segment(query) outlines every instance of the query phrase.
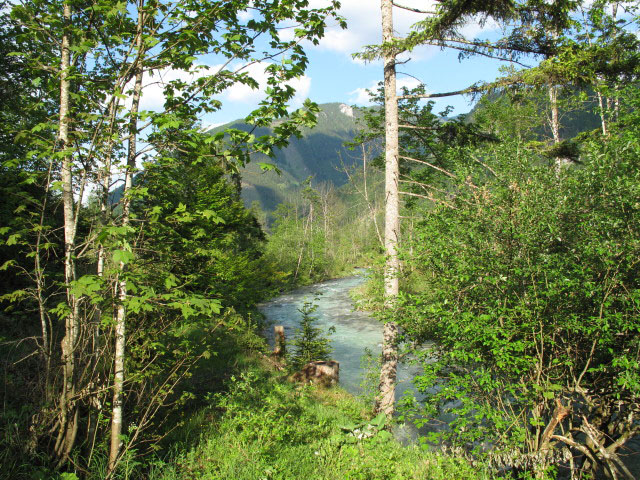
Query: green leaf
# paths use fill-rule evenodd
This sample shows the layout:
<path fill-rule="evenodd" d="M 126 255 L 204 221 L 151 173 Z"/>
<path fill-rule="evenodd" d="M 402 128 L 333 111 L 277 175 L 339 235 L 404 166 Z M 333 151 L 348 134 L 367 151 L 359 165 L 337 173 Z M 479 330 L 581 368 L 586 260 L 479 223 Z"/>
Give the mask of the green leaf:
<path fill-rule="evenodd" d="M 21 236 L 20 234 L 13 234 L 7 239 L 6 244 L 7 246 L 11 246 L 17 244 Z"/>
<path fill-rule="evenodd" d="M 383 413 L 379 413 L 375 418 L 370 421 L 370 423 L 380 429 L 383 428 L 387 421 L 387 416 Z"/>
<path fill-rule="evenodd" d="M 12 259 L 4 262 L 0 267 L 0 271 L 4 271 L 8 269 L 11 265 L 12 266 L 16 264 L 16 261 Z"/>
<path fill-rule="evenodd" d="M 220 223 L 225 223 L 223 218 L 220 217 L 217 213 L 212 210 L 204 210 L 202 213 L 203 217 L 207 219 L 211 220 L 215 223 L 219 224 Z"/>
<path fill-rule="evenodd" d="M 175 275 L 171 274 L 169 274 L 169 275 L 165 280 L 165 287 L 166 289 L 170 289 L 177 285 L 178 281 Z"/>
<path fill-rule="evenodd" d="M 113 262 L 117 264 L 119 263 L 126 264 L 130 263 L 134 259 L 135 255 L 131 251 L 125 250 L 115 250 L 112 255 Z"/>

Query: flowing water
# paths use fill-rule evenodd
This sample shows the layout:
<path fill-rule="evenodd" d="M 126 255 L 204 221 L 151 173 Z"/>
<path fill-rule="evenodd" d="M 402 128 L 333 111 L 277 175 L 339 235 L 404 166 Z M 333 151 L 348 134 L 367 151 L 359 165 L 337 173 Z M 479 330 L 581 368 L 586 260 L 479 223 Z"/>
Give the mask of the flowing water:
<path fill-rule="evenodd" d="M 316 326 L 326 333 L 330 327 L 335 327 L 335 332 L 328 337 L 334 350 L 331 358 L 340 362 L 340 385 L 351 393 L 357 394 L 361 392 L 361 384 L 365 373 L 361 367 L 361 359 L 368 348 L 377 359 L 381 351 L 383 324 L 369 314 L 354 309 L 354 304 L 349 295 L 350 290 L 362 284 L 366 279 L 366 271 L 359 271 L 357 275 L 345 278 L 330 280 L 290 292 L 261 305 L 260 309 L 270 325 L 284 325 L 287 342 L 293 337 L 295 330 L 299 325 L 302 315 L 298 310 L 308 301 L 318 306 L 313 316 L 317 318 Z M 409 371 L 401 366 L 398 373 L 398 387 L 395 395 L 399 396 L 410 386 Z M 267 333 L 269 340 L 273 342 L 272 326 Z"/>

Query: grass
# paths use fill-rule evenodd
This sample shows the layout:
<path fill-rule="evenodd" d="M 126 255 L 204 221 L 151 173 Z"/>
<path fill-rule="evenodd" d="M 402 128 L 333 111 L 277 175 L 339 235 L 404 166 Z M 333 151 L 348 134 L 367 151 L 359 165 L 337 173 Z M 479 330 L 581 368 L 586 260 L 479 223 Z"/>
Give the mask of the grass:
<path fill-rule="evenodd" d="M 363 402 L 340 389 L 325 390 L 318 387 L 294 385 L 288 382 L 283 374 L 271 370 L 257 362 L 230 380 L 227 393 L 214 395 L 210 405 L 193 415 L 184 428 L 193 434 L 198 431 L 200 441 L 175 444 L 170 459 L 152 465 L 148 475 L 151 480 L 223 479 L 247 480 L 311 479 L 428 479 L 439 480 L 492 478 L 488 471 L 470 465 L 462 460 L 423 450 L 416 446 L 403 447 L 383 429 L 379 429 L 380 419 L 372 419 L 369 410 Z"/>

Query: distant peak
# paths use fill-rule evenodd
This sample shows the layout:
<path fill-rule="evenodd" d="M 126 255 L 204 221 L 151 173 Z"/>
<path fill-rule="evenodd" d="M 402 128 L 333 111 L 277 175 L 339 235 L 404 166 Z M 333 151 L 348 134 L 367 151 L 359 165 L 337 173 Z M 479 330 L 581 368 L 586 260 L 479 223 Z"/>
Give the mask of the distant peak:
<path fill-rule="evenodd" d="M 341 104 L 340 107 L 339 106 L 341 112 L 345 115 L 353 118 L 354 116 L 353 108 L 345 104 Z"/>

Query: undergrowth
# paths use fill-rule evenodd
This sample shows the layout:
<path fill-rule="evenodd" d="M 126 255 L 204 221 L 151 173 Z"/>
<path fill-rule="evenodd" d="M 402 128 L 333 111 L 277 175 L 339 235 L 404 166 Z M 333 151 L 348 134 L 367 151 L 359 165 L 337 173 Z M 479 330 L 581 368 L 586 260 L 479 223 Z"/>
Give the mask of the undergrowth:
<path fill-rule="evenodd" d="M 260 365 L 255 365 L 230 379 L 228 391 L 211 397 L 211 405 L 193 415 L 185 429 L 201 433 L 196 445 L 184 448 L 175 443 L 171 458 L 152 464 L 148 477 L 153 480 L 220 479 L 250 480 L 285 479 L 390 479 L 487 479 L 492 477 L 488 471 L 470 466 L 462 460 L 422 450 L 416 446 L 402 447 L 385 429 L 381 417 L 372 419 L 369 410 L 362 401 L 339 389 L 324 390 L 317 387 L 290 384 L 283 376 Z"/>

